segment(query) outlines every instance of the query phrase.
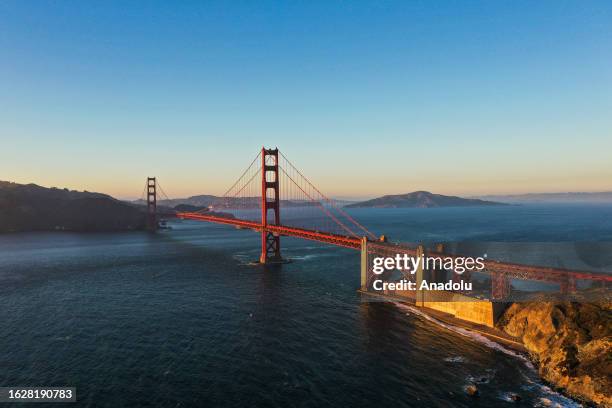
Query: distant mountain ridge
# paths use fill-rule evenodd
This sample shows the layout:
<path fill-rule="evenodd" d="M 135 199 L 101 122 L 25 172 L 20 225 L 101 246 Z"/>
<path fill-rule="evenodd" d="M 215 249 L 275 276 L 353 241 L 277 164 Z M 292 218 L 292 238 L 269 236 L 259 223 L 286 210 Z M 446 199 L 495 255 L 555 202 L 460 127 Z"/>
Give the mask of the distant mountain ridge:
<path fill-rule="evenodd" d="M 186 198 L 168 199 L 157 200 L 158 205 L 175 208 L 180 205 L 184 205 L 203 208 L 211 207 L 216 210 L 220 210 L 234 208 L 248 208 L 253 209 L 260 208 L 261 202 L 261 198 L 257 196 L 255 197 L 222 197 L 204 194 L 202 195 L 197 195 Z M 318 204 L 310 201 L 302 200 L 281 200 L 281 207 L 306 207 L 318 205 Z M 141 204 L 146 204 L 145 200 L 137 200 L 132 203 Z"/>
<path fill-rule="evenodd" d="M 506 203 L 612 203 L 612 191 L 608 192 L 571 192 L 549 193 L 533 193 L 510 195 L 488 195 L 473 197 L 485 200 L 491 200 Z"/>
<path fill-rule="evenodd" d="M 388 195 L 365 201 L 347 205 L 345 208 L 425 208 L 448 207 L 492 206 L 507 205 L 507 204 L 477 199 L 468 199 L 455 196 L 449 196 L 436 194 L 426 191 L 414 191 L 416 192 L 396 195 Z"/>
<path fill-rule="evenodd" d="M 21 184 L 0 180 L 0 232 L 53 231 L 70 231 L 83 232 L 143 230 L 146 225 L 146 202 L 140 200 L 136 202 L 121 201 L 106 194 L 85 191 L 81 192 L 64 188 L 48 188 L 33 184 Z M 175 204 L 171 206 L 157 201 L 157 218 L 172 218 L 180 211 L 203 211 L 210 215 L 233 218 L 233 214 L 209 211 L 206 205 Z"/>

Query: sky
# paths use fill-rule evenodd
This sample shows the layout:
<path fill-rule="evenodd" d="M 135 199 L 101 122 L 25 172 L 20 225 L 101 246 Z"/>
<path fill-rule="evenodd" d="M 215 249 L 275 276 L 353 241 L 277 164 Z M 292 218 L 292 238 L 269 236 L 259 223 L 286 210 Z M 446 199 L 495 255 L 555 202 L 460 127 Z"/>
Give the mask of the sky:
<path fill-rule="evenodd" d="M 234 182 L 263 146 L 277 147 L 322 191 L 333 197 L 358 198 L 422 190 L 457 195 L 574 191 L 612 191 L 612 2 L 572 1 L 251 1 L 0 1 L 0 180 L 104 192 L 120 198 L 138 197 L 147 176 L 157 176 L 169 197 L 222 193 Z"/>

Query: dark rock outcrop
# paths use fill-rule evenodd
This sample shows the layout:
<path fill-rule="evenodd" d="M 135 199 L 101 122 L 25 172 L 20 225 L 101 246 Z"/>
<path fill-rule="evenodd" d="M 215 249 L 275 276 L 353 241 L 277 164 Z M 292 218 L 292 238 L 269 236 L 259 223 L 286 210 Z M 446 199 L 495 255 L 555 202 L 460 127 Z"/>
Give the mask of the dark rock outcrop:
<path fill-rule="evenodd" d="M 465 390 L 468 395 L 472 397 L 478 397 L 479 395 L 479 391 L 476 385 L 473 384 L 466 386 Z"/>
<path fill-rule="evenodd" d="M 176 209 L 180 205 L 186 205 L 191 207 L 204 208 L 209 208 L 220 211 L 227 209 L 237 208 L 248 209 L 257 209 L 261 204 L 261 198 L 257 196 L 251 197 L 221 197 L 210 195 L 198 195 L 186 198 L 166 199 L 157 200 L 158 205 Z M 285 208 L 290 207 L 308 207 L 317 206 L 318 204 L 310 200 L 281 200 L 280 205 Z M 141 199 L 132 202 L 137 205 L 145 205 L 147 202 Z"/>

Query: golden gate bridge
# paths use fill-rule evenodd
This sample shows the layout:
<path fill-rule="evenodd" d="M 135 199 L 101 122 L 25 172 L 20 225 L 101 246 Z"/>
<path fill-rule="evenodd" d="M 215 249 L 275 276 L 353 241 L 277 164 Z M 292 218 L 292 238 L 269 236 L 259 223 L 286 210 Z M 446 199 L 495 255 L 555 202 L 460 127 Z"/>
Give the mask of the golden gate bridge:
<path fill-rule="evenodd" d="M 415 247 L 388 242 L 384 235 L 378 237 L 341 208 L 335 201 L 327 197 L 302 174 L 279 150 L 262 148 L 251 163 L 232 186 L 210 206 L 196 211 L 175 213 L 177 218 L 232 226 L 242 229 L 249 229 L 261 234 L 261 248 L 259 263 L 264 265 L 284 263 L 281 253 L 281 237 L 294 237 L 361 251 L 361 291 L 369 292 L 375 275 L 372 271 L 372 257 L 405 254 L 410 256 L 453 257 L 458 255 L 444 253 L 442 244 L 428 250 L 423 244 Z M 612 274 L 572 270 L 542 266 L 517 264 L 486 259 L 484 271 L 478 271 L 489 276 L 491 284 L 489 298 L 495 300 L 507 300 L 512 290 L 511 281 L 516 280 L 543 282 L 556 285 L 561 294 L 576 293 L 579 281 L 588 282 L 581 287 L 590 288 L 597 284 L 605 288 L 612 280 Z M 155 177 L 149 177 L 145 186 L 147 201 L 147 228 L 154 232 L 158 227 L 158 191 L 169 200 Z M 434 280 L 440 280 L 446 271 L 427 271 Z M 462 276 L 452 273 L 452 279 L 470 279 L 470 272 Z M 414 281 L 414 276 L 403 276 Z"/>

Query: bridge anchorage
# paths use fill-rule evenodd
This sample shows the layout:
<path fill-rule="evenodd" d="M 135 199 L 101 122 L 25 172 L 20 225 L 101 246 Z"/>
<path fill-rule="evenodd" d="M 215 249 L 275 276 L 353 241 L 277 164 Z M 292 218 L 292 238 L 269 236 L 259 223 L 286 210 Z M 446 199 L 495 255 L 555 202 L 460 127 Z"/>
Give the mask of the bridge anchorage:
<path fill-rule="evenodd" d="M 282 264 L 288 261 L 281 256 L 281 237 L 292 237 L 324 243 L 361 251 L 361 292 L 415 301 L 423 305 L 441 300 L 447 302 L 462 294 L 454 292 L 443 294 L 444 299 L 419 291 L 399 291 L 373 292 L 372 283 L 377 275 L 372 272 L 373 257 L 392 257 L 402 253 L 416 258 L 426 253 L 429 257 L 445 258 L 459 256 L 452 253 L 444 253 L 444 246 L 428 249 L 422 245 L 410 246 L 389 242 L 384 235 L 379 238 L 358 222 L 335 202 L 324 195 L 276 148 L 270 150 L 263 147 L 252 162 L 233 185 L 220 197 L 211 202 L 208 206 L 193 211 L 169 212 L 167 216 L 175 216 L 180 219 L 200 221 L 233 226 L 239 229 L 251 230 L 260 234 L 261 245 L 258 263 L 264 265 Z M 464 282 L 478 279 L 482 288 L 488 286 L 486 293 L 478 294 L 478 298 L 498 302 L 506 302 L 519 293 L 513 284 L 523 280 L 556 285 L 560 294 L 570 294 L 586 288 L 593 288 L 601 284 L 606 288 L 612 281 L 612 275 L 585 271 L 578 271 L 540 266 L 515 264 L 486 259 L 484 270 L 473 274 L 465 274 L 460 277 Z M 153 231 L 160 227 L 159 221 L 158 192 L 168 199 L 156 178 L 147 178 L 147 226 Z M 427 280 L 433 282 L 451 279 L 455 281 L 460 278 L 448 270 L 421 270 L 407 278 L 418 281 Z"/>

